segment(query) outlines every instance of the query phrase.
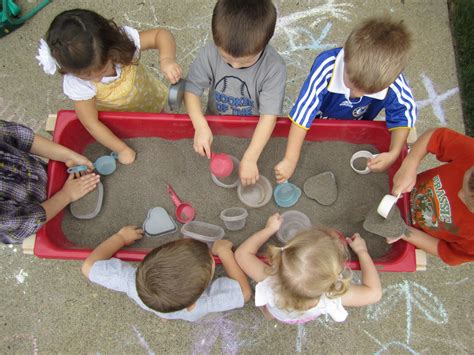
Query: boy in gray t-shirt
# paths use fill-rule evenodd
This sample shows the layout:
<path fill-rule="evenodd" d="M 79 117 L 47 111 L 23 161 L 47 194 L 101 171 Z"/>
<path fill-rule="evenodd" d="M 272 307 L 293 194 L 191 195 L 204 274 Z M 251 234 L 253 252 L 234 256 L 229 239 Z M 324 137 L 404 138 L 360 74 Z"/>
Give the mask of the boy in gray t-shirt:
<path fill-rule="evenodd" d="M 268 43 L 273 35 L 276 21 L 276 9 L 270 0 L 218 0 L 214 9 L 212 19 L 212 30 L 214 43 L 209 43 L 202 48 L 190 68 L 186 83 L 184 97 L 187 111 L 195 127 L 194 150 L 201 155 L 210 158 L 213 135 L 202 112 L 200 98 L 205 90 L 209 89 L 207 113 L 217 115 L 235 115 L 240 116 L 259 115 L 260 119 L 249 145 L 240 162 L 239 174 L 242 185 L 252 185 L 260 178 L 257 162 L 275 126 L 277 116 L 281 114 L 284 96 L 286 79 L 286 66 L 280 55 Z"/>
<path fill-rule="evenodd" d="M 111 257 L 123 247 L 143 237 L 143 231 L 133 226 L 127 226 L 98 246 L 88 257 L 84 262 L 82 269 L 83 274 L 93 282 L 110 289 L 125 293 L 142 308 L 162 318 L 169 319 L 179 319 L 193 322 L 212 312 L 219 312 L 243 307 L 245 302 L 249 300 L 252 292 L 247 278 L 235 261 L 231 242 L 227 240 L 220 240 L 215 242 L 211 250 L 204 243 L 191 239 L 182 239 L 170 242 L 152 250 L 136 268 L 128 263 Z M 212 281 L 215 265 L 212 254 L 218 256 L 221 260 L 225 270 L 229 277 L 222 277 Z"/>

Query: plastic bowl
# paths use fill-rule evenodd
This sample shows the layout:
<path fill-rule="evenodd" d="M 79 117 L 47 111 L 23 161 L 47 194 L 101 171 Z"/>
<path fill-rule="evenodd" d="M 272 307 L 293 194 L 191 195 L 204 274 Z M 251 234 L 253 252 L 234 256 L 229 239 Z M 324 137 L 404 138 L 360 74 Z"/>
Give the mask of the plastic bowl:
<path fill-rule="evenodd" d="M 283 219 L 282 225 L 276 234 L 278 239 L 283 243 L 287 243 L 289 241 L 297 234 L 302 231 L 310 229 L 312 226 L 310 219 L 304 213 L 294 210 L 284 212 L 281 216 Z"/>
<path fill-rule="evenodd" d="M 184 224 L 181 229 L 181 233 L 186 237 L 194 239 L 207 243 L 210 248 L 214 242 L 223 238 L 226 233 L 222 227 L 207 223 L 198 221 L 191 221 L 191 222 Z"/>
<path fill-rule="evenodd" d="M 237 158 L 231 155 L 229 155 L 233 162 L 233 169 L 230 175 L 226 177 L 220 178 L 211 173 L 211 178 L 212 180 L 217 186 L 225 188 L 236 188 L 239 183 L 239 176 L 238 174 L 240 162 Z"/>
<path fill-rule="evenodd" d="M 379 154 L 374 154 L 368 151 L 362 150 L 353 154 L 353 155 L 350 160 L 350 165 L 353 170 L 359 174 L 365 175 L 371 172 L 369 168 L 367 166 L 365 169 L 361 170 L 357 169 L 354 165 L 354 162 L 358 159 L 366 159 L 368 160 L 376 157 Z"/>
<path fill-rule="evenodd" d="M 273 194 L 275 202 L 278 206 L 286 208 L 295 205 L 298 201 L 301 195 L 301 189 L 293 184 L 288 182 L 284 182 L 284 183 L 277 185 L 274 190 Z"/>
<path fill-rule="evenodd" d="M 254 185 L 246 186 L 239 184 L 237 190 L 237 194 L 240 201 L 249 207 L 253 208 L 257 208 L 261 207 L 265 205 L 271 200 L 272 194 L 272 188 L 271 184 L 267 178 L 261 175 L 260 175 L 259 179 Z"/>
<path fill-rule="evenodd" d="M 225 209 L 220 213 L 220 217 L 224 222 L 225 226 L 228 230 L 235 231 L 243 229 L 245 225 L 248 214 L 247 209 L 240 207 L 231 207 L 226 209 Z"/>

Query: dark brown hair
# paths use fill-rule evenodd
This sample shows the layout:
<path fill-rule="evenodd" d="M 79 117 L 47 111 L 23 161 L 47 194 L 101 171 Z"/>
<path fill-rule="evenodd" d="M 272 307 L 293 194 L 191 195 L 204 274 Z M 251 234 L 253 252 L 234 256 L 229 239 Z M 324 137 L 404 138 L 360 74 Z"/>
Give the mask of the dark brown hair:
<path fill-rule="evenodd" d="M 397 21 L 387 16 L 383 17 L 369 18 L 358 25 L 350 34 L 344 45 L 344 60 L 346 72 L 351 83 L 358 89 L 363 91 L 368 94 L 372 94 L 380 91 L 390 86 L 407 65 L 409 52 L 411 47 L 411 36 L 403 21 Z"/>
<path fill-rule="evenodd" d="M 123 30 L 118 27 L 114 21 L 106 19 L 100 15 L 92 11 L 83 9 L 75 9 L 62 12 L 54 18 L 46 34 L 46 40 L 51 50 L 52 55 L 58 63 L 62 74 L 69 72 L 76 74 L 98 70 L 104 67 L 109 59 L 115 64 L 128 65 L 133 63 L 136 50 L 136 46 Z"/>
<path fill-rule="evenodd" d="M 136 274 L 136 285 L 139 297 L 149 308 L 165 313 L 182 310 L 194 304 L 205 290 L 211 280 L 213 263 L 207 244 L 191 239 L 182 239 L 170 242 L 152 250 L 138 266 Z"/>
<path fill-rule="evenodd" d="M 236 58 L 255 55 L 263 50 L 273 36 L 276 22 L 276 9 L 270 0 L 218 0 L 213 12 L 212 21 L 212 32 L 215 45 L 223 50 L 228 54 Z"/>

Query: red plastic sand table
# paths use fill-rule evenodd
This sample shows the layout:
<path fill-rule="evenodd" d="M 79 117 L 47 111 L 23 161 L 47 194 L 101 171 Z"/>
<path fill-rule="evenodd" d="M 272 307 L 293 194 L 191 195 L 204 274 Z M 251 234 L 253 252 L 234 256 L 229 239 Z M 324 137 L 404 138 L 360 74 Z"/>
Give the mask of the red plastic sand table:
<path fill-rule="evenodd" d="M 101 112 L 98 118 L 120 138 L 157 137 L 172 140 L 193 138 L 194 130 L 191 121 L 187 115 L 110 112 Z M 361 121 L 353 121 L 315 120 L 312 128 L 306 135 L 307 141 L 327 141 L 336 140 L 356 144 L 371 144 L 381 151 L 387 151 L 390 143 L 390 132 L 386 129 L 385 122 Z M 64 212 L 61 212 L 37 232 L 34 252 L 36 256 L 44 258 L 69 259 L 85 259 L 92 250 L 78 248 L 68 240 L 61 227 Z M 95 141 L 79 121 L 74 111 L 59 111 L 53 137 L 54 142 L 64 145 L 78 152 L 83 152 L 86 146 Z M 382 257 L 374 260 L 379 271 L 402 272 L 416 271 L 415 247 L 401 240 L 393 244 L 388 253 Z M 259 117 L 215 116 L 208 116 L 207 118 L 214 135 L 222 135 L 243 138 L 251 138 Z M 66 169 L 63 163 L 51 161 L 48 167 L 48 198 L 60 190 L 67 177 Z M 125 260 L 134 261 L 141 261 L 149 250 L 145 249 L 127 249 L 118 251 L 115 257 Z M 286 118 L 279 118 L 272 135 L 274 137 L 287 137 L 291 122 Z M 397 203 L 403 217 L 408 225 L 409 202 L 407 193 Z M 390 184 L 393 176 L 408 151 L 405 146 L 400 156 L 389 170 Z M 359 261 L 348 261 L 349 266 L 355 270 L 360 270 Z"/>

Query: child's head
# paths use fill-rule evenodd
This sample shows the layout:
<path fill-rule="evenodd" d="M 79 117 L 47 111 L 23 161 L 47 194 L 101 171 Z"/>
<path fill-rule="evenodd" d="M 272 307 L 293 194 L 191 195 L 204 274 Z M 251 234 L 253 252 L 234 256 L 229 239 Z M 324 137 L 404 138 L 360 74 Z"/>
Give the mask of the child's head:
<path fill-rule="evenodd" d="M 56 16 L 49 28 L 46 36 L 46 40 L 52 55 L 59 65 L 61 73 L 71 73 L 84 79 L 99 81 L 108 67 L 114 64 L 128 65 L 134 61 L 136 47 L 132 40 L 111 20 L 106 19 L 93 11 L 81 9 L 75 9 L 62 12 Z"/>
<path fill-rule="evenodd" d="M 212 279 L 214 268 L 214 261 L 206 244 L 192 239 L 182 239 L 170 242 L 152 250 L 138 266 L 136 276 L 136 284 L 138 295 L 145 305 L 159 312 L 167 313 L 181 310 L 193 305 L 205 290 Z"/>
<path fill-rule="evenodd" d="M 461 200 L 466 206 L 471 213 L 474 213 L 474 166 L 473 166 L 466 170 L 463 179 L 462 186 L 458 194 L 458 195 Z"/>
<path fill-rule="evenodd" d="M 351 32 L 344 45 L 344 52 L 345 74 L 351 85 L 356 89 L 366 94 L 372 94 L 380 91 L 390 86 L 404 69 L 408 61 L 408 56 L 411 45 L 411 36 L 403 22 L 394 20 L 388 17 L 366 19 Z"/>
<path fill-rule="evenodd" d="M 271 273 L 273 277 L 277 303 L 280 308 L 288 310 L 303 311 L 315 306 L 315 303 L 323 293 L 330 297 L 338 297 L 347 292 L 351 277 L 351 273 L 342 273 L 346 270 L 345 263 L 348 258 L 348 252 L 346 247 L 341 241 L 336 232 L 328 230 L 316 229 L 298 234 L 282 248 L 270 246 L 268 252 L 269 260 L 272 266 Z"/>
<path fill-rule="evenodd" d="M 237 68 L 245 67 L 253 65 L 258 59 L 260 54 L 264 49 L 273 35 L 276 22 L 276 9 L 270 0 L 218 0 L 214 8 L 212 19 L 212 31 L 214 42 L 226 62 Z"/>

